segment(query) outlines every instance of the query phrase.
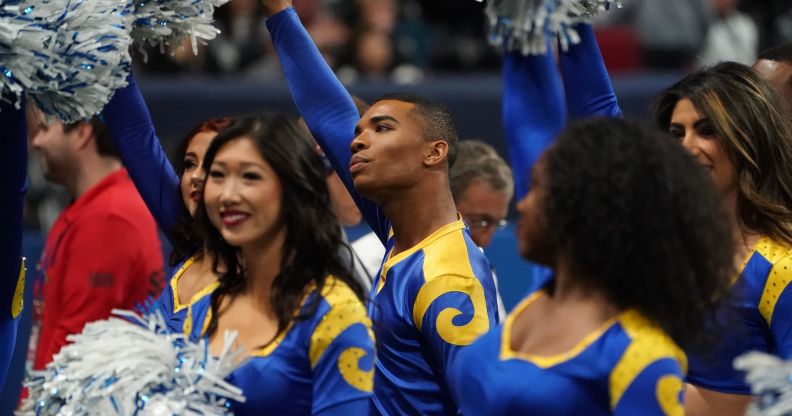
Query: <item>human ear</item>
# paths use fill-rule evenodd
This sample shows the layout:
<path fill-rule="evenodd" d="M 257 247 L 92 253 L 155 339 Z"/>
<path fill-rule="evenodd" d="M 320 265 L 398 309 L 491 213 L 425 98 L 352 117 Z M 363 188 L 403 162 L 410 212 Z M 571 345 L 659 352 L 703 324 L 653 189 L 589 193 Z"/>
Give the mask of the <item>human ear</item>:
<path fill-rule="evenodd" d="M 432 167 L 438 165 L 442 163 L 447 159 L 449 148 L 449 146 L 447 142 L 443 140 L 428 141 L 427 144 L 426 151 L 423 162 L 426 167 Z"/>

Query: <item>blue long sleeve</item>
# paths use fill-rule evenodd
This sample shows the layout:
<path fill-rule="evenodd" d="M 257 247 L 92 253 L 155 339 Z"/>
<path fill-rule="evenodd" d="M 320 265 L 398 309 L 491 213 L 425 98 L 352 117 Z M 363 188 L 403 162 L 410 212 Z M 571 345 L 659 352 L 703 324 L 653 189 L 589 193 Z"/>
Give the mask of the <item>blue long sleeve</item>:
<path fill-rule="evenodd" d="M 591 24 L 578 24 L 575 28 L 581 38 L 581 43 L 570 46 L 568 50 L 559 54 L 559 62 L 565 88 L 569 116 L 574 120 L 591 116 L 620 117 L 622 113 L 615 95 L 592 28 Z"/>
<path fill-rule="evenodd" d="M 515 194 L 518 201 L 526 194 L 531 180 L 531 169 L 541 154 L 565 125 L 566 120 L 564 103 L 563 90 L 554 59 L 551 53 L 540 56 L 523 56 L 518 53 L 505 53 L 503 60 L 503 120 L 515 183 Z"/>
<path fill-rule="evenodd" d="M 268 18 L 266 23 L 269 30 L 295 104 L 315 138 L 326 154 L 343 182 L 352 195 L 365 219 L 383 242 L 387 239 L 389 223 L 376 204 L 364 198 L 355 191 L 349 169 L 351 154 L 350 145 L 354 137 L 354 128 L 360 117 L 351 97 L 324 60 L 317 48 L 300 22 L 295 10 L 288 8 Z"/>
<path fill-rule="evenodd" d="M 130 74 L 128 86 L 116 91 L 110 102 L 103 111 L 103 116 L 122 160 L 132 180 L 156 221 L 165 234 L 170 239 L 181 214 L 182 206 L 180 199 L 179 186 L 180 180 L 167 158 L 156 135 L 148 109 L 133 77 Z"/>
<path fill-rule="evenodd" d="M 24 103 L 18 111 L 10 104 L 0 103 L 0 130 L 3 134 L 0 144 L 0 154 L 3 159 L 0 163 L 0 216 L 4 221 L 3 231 L 0 235 L 0 390 L 4 384 L 16 340 L 18 317 L 21 312 L 22 291 L 24 290 L 24 281 L 20 281 L 22 232 L 23 228 L 22 220 L 24 196 L 28 187 L 26 178 L 27 158 L 27 144 Z"/>

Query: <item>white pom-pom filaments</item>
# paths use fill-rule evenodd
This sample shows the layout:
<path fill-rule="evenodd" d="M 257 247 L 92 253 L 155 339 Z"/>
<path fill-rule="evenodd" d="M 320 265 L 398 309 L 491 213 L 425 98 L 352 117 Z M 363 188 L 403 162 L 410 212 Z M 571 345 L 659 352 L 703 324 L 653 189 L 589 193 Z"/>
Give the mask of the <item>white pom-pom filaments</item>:
<path fill-rule="evenodd" d="M 747 415 L 752 416 L 779 416 L 792 415 L 792 361 L 785 361 L 773 355 L 757 352 L 751 352 L 736 358 L 734 364 L 735 368 L 746 372 L 746 380 L 751 386 L 752 393 L 757 397 L 749 407 Z"/>
<path fill-rule="evenodd" d="M 507 51 L 518 51 L 524 55 L 539 55 L 547 52 L 547 39 L 558 37 L 562 51 L 579 42 L 579 38 L 573 25 L 587 21 L 593 16 L 614 6 L 621 7 L 620 0 L 488 0 L 485 11 L 490 25 L 490 42 L 498 47 L 505 43 Z"/>
<path fill-rule="evenodd" d="M 138 0 L 133 3 L 133 13 L 132 36 L 137 43 L 164 48 L 165 45 L 178 44 L 182 38 L 190 37 L 193 53 L 197 53 L 197 45 L 199 41 L 204 42 L 214 39 L 220 31 L 212 25 L 214 9 L 226 3 L 228 0 Z"/>
<path fill-rule="evenodd" d="M 238 352 L 229 352 L 236 333 L 226 333 L 224 350 L 220 357 L 211 357 L 206 339 L 197 344 L 189 342 L 180 334 L 169 334 L 161 317 L 155 315 L 143 318 L 132 312 L 115 310 L 114 314 L 127 319 L 113 318 L 88 324 L 81 334 L 69 336 L 70 344 L 64 347 L 44 371 L 33 373 L 25 383 L 30 392 L 18 415 L 53 415 L 60 414 L 83 415 L 170 415 L 175 414 L 198 415 L 229 415 L 229 400 L 244 401 L 241 390 L 223 380 L 236 367 Z"/>
<path fill-rule="evenodd" d="M 126 29 L 126 21 L 123 12 L 129 5 L 125 0 L 52 0 L 44 2 L 28 0 L 2 3 L 0 10 L 0 50 L 3 54 L 0 82 L 0 89 L 18 96 L 24 91 L 34 100 L 45 113 L 56 116 L 67 123 L 89 118 L 100 111 L 109 100 L 115 89 L 125 86 L 131 60 L 128 50 L 132 40 Z"/>

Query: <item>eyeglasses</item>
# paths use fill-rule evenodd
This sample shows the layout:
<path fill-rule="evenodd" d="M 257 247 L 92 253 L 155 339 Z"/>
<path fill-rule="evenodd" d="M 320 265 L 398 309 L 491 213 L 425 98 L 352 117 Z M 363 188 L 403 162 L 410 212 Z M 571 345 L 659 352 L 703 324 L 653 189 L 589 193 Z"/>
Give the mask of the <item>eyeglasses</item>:
<path fill-rule="evenodd" d="M 497 231 L 502 229 L 508 225 L 508 221 L 506 219 L 502 219 L 496 220 L 492 218 L 485 216 L 478 216 L 480 217 L 466 218 L 465 221 L 471 229 L 478 229 L 483 230 L 493 228 Z"/>

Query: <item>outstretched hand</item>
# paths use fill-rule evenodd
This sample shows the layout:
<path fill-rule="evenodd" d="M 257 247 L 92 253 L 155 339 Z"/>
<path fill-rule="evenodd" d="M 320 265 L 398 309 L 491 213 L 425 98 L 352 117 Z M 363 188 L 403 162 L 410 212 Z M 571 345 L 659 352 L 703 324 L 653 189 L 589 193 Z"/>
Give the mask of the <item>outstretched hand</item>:
<path fill-rule="evenodd" d="M 287 8 L 292 6 L 292 0 L 260 0 L 265 12 L 266 16 L 269 17 Z"/>

